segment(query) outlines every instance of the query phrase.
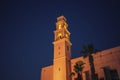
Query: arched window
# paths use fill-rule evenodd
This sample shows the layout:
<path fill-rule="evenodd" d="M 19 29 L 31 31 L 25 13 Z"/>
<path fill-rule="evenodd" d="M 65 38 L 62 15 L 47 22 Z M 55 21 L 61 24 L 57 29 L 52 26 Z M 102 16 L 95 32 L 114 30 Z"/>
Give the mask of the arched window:
<path fill-rule="evenodd" d="M 58 29 L 61 29 L 62 27 L 62 25 L 60 23 L 58 26 Z"/>
<path fill-rule="evenodd" d="M 58 37 L 61 39 L 62 38 L 62 34 L 60 33 L 59 32 Z"/>

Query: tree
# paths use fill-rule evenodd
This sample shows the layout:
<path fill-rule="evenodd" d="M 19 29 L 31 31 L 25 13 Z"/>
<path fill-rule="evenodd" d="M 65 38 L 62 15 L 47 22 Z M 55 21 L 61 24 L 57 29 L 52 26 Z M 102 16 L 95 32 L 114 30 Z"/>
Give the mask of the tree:
<path fill-rule="evenodd" d="M 77 77 L 76 76 L 75 80 L 82 80 L 82 71 L 84 67 L 83 65 L 86 64 L 82 62 L 84 61 L 79 61 L 75 63 L 74 68 L 74 72 L 71 73 L 71 76 L 75 76 L 76 73 Z"/>
<path fill-rule="evenodd" d="M 96 79 L 96 77 L 94 65 L 94 60 L 92 54 L 93 52 L 94 54 L 97 50 L 94 48 L 93 44 L 87 44 L 89 45 L 84 45 L 83 48 L 84 49 L 80 52 L 84 54 L 84 57 L 88 57 L 89 62 L 90 66 L 91 74 L 91 79 L 94 80 Z"/>

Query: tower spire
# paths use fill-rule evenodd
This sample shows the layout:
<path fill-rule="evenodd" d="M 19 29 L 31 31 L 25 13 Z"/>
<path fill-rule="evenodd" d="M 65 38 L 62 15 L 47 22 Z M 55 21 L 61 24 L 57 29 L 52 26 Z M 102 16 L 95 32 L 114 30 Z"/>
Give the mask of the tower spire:
<path fill-rule="evenodd" d="M 57 18 L 56 27 L 56 29 L 60 29 L 65 28 L 67 29 L 68 25 L 66 21 L 67 21 L 65 17 L 63 16 L 61 16 Z"/>
<path fill-rule="evenodd" d="M 71 47 L 70 36 L 70 32 L 68 30 L 68 25 L 66 21 L 66 18 L 63 16 L 61 16 L 57 18 L 56 26 L 56 30 L 54 32 L 54 38 L 55 36 L 53 44 L 54 46 L 54 53 L 53 68 L 53 77 L 54 75 L 53 79 L 54 78 L 53 80 L 70 80 L 71 66 L 71 61 L 70 63 L 71 57 Z"/>
<path fill-rule="evenodd" d="M 70 32 L 68 30 L 68 25 L 66 21 L 67 21 L 65 17 L 63 16 L 61 16 L 57 18 L 56 26 L 56 30 L 54 32 L 54 36 L 55 34 L 54 40 L 57 41 L 57 40 L 65 38 L 69 40 L 70 42 L 69 38 L 70 40 Z"/>

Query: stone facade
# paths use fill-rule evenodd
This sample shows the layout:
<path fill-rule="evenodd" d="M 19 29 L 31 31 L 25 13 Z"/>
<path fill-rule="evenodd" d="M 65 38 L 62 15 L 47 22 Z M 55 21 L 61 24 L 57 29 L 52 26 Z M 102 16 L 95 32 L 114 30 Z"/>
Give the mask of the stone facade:
<path fill-rule="evenodd" d="M 99 79 L 104 80 L 119 80 L 120 79 L 120 46 L 117 47 L 101 51 L 93 54 L 94 63 L 95 69 L 95 73 L 97 74 L 98 78 L 98 80 L 101 80 Z M 89 77 L 88 80 L 90 80 L 91 80 L 90 74 L 91 76 L 90 71 L 90 67 L 88 59 L 88 57 L 84 58 L 85 57 L 77 57 L 79 58 L 72 59 L 71 62 L 71 66 L 72 72 L 73 70 L 74 72 L 73 67 L 77 61 L 81 60 L 82 61 L 85 63 L 84 66 L 82 76 L 83 76 L 83 80 L 87 80 L 86 78 Z M 114 75 L 116 76 L 111 76 L 115 78 L 117 75 L 117 79 L 106 79 L 106 75 L 104 69 L 105 68 L 107 68 L 112 71 L 112 70 L 117 72 L 113 73 L 113 75 L 116 74 Z M 87 71 L 89 76 L 86 76 L 86 73 Z M 72 79 L 74 80 L 74 76 Z M 109 72 L 108 73 L 109 75 Z M 119 79 L 118 78 L 119 76 Z"/>
<path fill-rule="evenodd" d="M 83 80 L 91 80 L 90 64 L 88 58 L 89 57 L 80 57 L 72 59 L 71 58 L 71 45 L 72 45 L 70 41 L 70 33 L 67 28 L 68 28 L 68 23 L 67 25 L 66 20 L 64 16 L 61 16 L 57 18 L 56 26 L 56 30 L 54 32 L 55 38 L 53 43 L 54 47 L 54 54 L 53 65 L 47 66 L 48 67 L 43 67 L 41 70 L 40 80 L 70 80 L 71 78 L 70 74 L 72 73 L 70 72 L 74 72 L 74 66 L 77 61 L 82 61 L 86 64 L 82 65 L 84 66 L 82 73 L 82 76 Z M 97 53 L 92 54 L 94 61 L 93 61 L 95 69 L 96 76 L 98 80 L 120 80 L 120 46 L 113 48 L 97 52 Z M 76 76 L 72 76 L 72 80 L 76 80 L 74 79 L 78 76 L 74 75 Z"/>

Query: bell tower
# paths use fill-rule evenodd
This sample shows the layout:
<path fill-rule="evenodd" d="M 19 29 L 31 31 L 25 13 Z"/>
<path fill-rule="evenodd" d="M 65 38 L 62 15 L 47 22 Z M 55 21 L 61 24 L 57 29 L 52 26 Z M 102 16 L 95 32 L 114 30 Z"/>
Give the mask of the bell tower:
<path fill-rule="evenodd" d="M 54 53 L 53 68 L 53 80 L 70 80 L 71 66 L 71 61 L 70 63 L 71 59 L 71 45 L 72 45 L 70 41 L 70 32 L 68 30 L 68 24 L 66 22 L 66 18 L 63 16 L 61 16 L 57 18 L 56 26 L 56 30 L 54 32 L 54 43 L 53 41 L 54 49 Z"/>

